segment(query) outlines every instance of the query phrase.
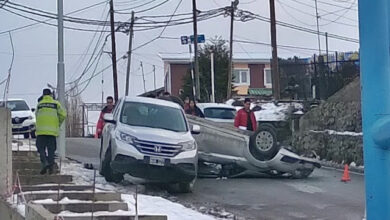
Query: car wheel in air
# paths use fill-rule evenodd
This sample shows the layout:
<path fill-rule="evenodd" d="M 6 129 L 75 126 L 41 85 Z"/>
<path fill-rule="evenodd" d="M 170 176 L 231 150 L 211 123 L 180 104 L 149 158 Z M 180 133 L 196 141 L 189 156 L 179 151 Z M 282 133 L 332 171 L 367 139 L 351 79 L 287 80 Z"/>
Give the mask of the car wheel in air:
<path fill-rule="evenodd" d="M 262 161 L 266 161 L 271 159 L 278 153 L 279 149 L 279 147 L 277 141 L 276 130 L 272 125 L 266 124 L 260 124 L 258 129 L 254 132 L 256 133 L 250 137 L 250 146 L 249 146 L 251 154 L 257 159 Z"/>

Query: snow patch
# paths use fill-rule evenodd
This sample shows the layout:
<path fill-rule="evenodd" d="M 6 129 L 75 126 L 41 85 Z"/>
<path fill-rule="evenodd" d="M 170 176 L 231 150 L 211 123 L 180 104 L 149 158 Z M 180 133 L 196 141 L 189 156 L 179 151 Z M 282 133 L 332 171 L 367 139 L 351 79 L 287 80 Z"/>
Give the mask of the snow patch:
<path fill-rule="evenodd" d="M 314 130 L 310 130 L 310 132 L 315 133 L 326 133 L 330 135 L 334 135 L 349 136 L 361 136 L 364 134 L 361 132 L 357 132 L 343 131 L 343 132 L 331 130 L 318 131 Z"/>
<path fill-rule="evenodd" d="M 290 184 L 286 184 L 294 188 L 298 191 L 306 193 L 314 194 L 315 193 L 322 193 L 325 191 L 321 189 L 317 187 L 316 187 L 301 183 L 288 183 Z"/>

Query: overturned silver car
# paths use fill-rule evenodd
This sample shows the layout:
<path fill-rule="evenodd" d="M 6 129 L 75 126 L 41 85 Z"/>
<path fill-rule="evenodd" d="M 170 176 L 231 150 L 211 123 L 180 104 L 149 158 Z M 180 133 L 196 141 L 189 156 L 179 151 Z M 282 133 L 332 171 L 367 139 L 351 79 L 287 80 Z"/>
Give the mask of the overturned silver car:
<path fill-rule="evenodd" d="M 199 156 L 199 160 L 204 162 L 222 165 L 222 171 L 225 176 L 236 176 L 241 173 L 248 171 L 256 173 L 265 173 L 274 176 L 279 176 L 286 175 L 295 178 L 305 178 L 309 176 L 317 166 L 317 169 L 321 167 L 316 159 L 299 156 L 291 151 L 279 145 L 275 129 L 268 124 L 260 124 L 256 132 L 240 130 L 229 124 L 210 121 L 202 118 L 192 116 L 188 116 L 189 123 L 192 125 L 199 125 L 201 129 L 201 134 L 194 137 L 198 146 Z"/>

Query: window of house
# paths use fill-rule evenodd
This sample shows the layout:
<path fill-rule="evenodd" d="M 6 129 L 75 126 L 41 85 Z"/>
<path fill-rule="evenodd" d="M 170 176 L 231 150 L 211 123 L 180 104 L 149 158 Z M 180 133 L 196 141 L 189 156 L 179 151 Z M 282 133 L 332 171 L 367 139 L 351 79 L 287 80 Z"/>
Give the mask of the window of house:
<path fill-rule="evenodd" d="M 264 71 L 264 84 L 266 88 L 271 88 L 272 86 L 272 79 L 271 68 L 265 68 Z"/>
<path fill-rule="evenodd" d="M 249 69 L 234 69 L 233 76 L 233 82 L 236 84 L 240 84 L 249 85 L 250 83 L 250 74 Z"/>

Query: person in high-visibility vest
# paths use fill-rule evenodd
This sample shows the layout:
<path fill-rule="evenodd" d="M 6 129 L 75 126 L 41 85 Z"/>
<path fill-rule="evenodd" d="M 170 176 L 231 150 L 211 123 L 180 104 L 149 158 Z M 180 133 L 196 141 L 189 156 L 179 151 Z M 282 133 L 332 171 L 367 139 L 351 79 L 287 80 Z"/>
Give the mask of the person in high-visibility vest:
<path fill-rule="evenodd" d="M 64 121 L 66 117 L 66 111 L 64 110 L 59 102 L 53 99 L 51 89 L 44 89 L 42 98 L 39 102 L 36 109 L 36 136 L 37 134 L 36 144 L 38 151 L 40 155 L 41 166 L 41 170 L 40 174 L 44 175 L 48 172 L 52 175 L 55 162 L 54 156 L 56 149 L 56 139 L 59 134 L 59 129 L 61 125 Z"/>

